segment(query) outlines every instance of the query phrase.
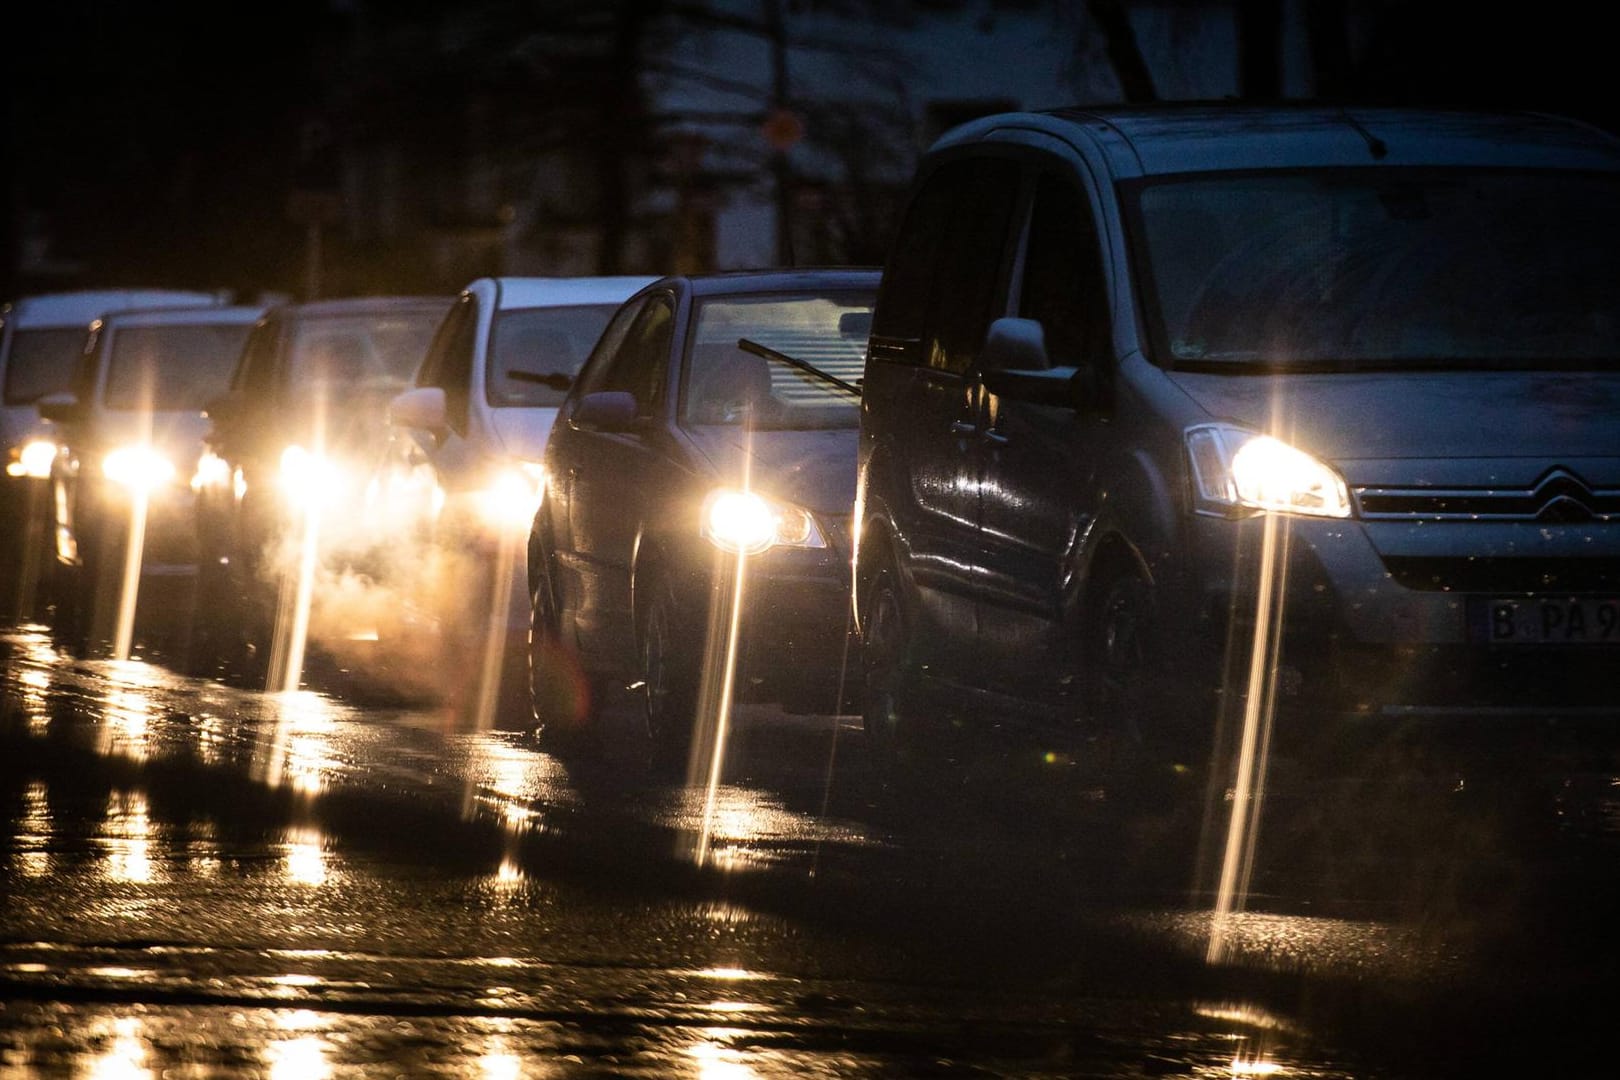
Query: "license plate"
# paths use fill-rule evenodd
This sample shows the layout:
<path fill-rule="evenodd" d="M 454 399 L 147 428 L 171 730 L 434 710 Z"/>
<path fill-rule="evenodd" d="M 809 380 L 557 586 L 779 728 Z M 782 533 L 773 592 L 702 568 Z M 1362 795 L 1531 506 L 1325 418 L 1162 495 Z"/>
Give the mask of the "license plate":
<path fill-rule="evenodd" d="M 1519 598 L 1491 600 L 1485 613 L 1483 636 L 1492 645 L 1545 645 L 1620 644 L 1620 598 Z"/>

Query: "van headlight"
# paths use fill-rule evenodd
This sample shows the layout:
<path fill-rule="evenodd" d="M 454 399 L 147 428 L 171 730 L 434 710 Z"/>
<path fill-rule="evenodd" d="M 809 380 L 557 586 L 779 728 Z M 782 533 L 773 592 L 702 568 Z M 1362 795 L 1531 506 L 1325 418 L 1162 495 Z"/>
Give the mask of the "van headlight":
<path fill-rule="evenodd" d="M 7 476 L 41 479 L 50 477 L 52 463 L 59 452 L 56 444 L 49 439 L 31 439 L 19 446 L 11 448 L 6 469 Z"/>
<path fill-rule="evenodd" d="M 1266 511 L 1345 519 L 1352 513 L 1347 484 L 1333 468 L 1312 456 L 1276 438 L 1229 425 L 1214 424 L 1187 429 L 1186 440 L 1200 511 L 1228 516 L 1241 511 Z"/>
<path fill-rule="evenodd" d="M 754 492 L 731 489 L 716 489 L 706 499 L 702 514 L 701 534 L 722 550 L 748 555 L 760 554 L 774 546 L 825 548 L 826 542 L 812 515 L 804 509 L 772 499 Z"/>
<path fill-rule="evenodd" d="M 113 450 L 103 459 L 103 472 L 108 479 L 131 492 L 150 491 L 168 484 L 175 475 L 175 465 L 167 458 L 148 446 L 128 446 Z"/>

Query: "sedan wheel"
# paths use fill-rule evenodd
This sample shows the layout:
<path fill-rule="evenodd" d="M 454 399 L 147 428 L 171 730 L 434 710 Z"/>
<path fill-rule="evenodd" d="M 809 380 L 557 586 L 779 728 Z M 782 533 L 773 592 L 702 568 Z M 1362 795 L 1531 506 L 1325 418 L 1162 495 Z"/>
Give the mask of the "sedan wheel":
<path fill-rule="evenodd" d="M 646 735 L 656 762 L 667 765 L 683 760 L 692 736 L 698 680 L 673 593 L 666 586 L 658 586 L 643 622 L 641 646 L 641 680 L 645 697 Z"/>
<path fill-rule="evenodd" d="M 561 751 L 580 747 L 589 731 L 592 703 L 588 685 L 572 652 L 563 645 L 554 598 L 547 583 L 542 582 L 531 599 L 528 645 L 528 686 L 534 736 L 546 749 Z"/>

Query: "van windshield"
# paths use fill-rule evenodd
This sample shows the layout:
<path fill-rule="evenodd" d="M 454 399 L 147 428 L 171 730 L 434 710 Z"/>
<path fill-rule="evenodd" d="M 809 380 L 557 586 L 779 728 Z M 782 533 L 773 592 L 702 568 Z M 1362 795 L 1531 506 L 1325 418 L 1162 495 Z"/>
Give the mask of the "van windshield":
<path fill-rule="evenodd" d="M 10 354 L 6 361 L 4 402 L 13 405 L 28 404 L 50 394 L 68 391 L 89 333 L 85 327 L 58 328 L 16 329 L 13 334 Z"/>
<path fill-rule="evenodd" d="M 1128 192 L 1154 350 L 1168 365 L 1180 367 L 1238 365 L 1326 368 L 1620 366 L 1620 179 L 1608 175 L 1519 171 L 1378 169 L 1180 177 L 1145 183 Z"/>
<path fill-rule="evenodd" d="M 245 324 L 175 325 L 122 328 L 114 334 L 103 396 L 108 409 L 202 410 L 207 402 L 227 391 L 231 375 L 251 326 Z"/>

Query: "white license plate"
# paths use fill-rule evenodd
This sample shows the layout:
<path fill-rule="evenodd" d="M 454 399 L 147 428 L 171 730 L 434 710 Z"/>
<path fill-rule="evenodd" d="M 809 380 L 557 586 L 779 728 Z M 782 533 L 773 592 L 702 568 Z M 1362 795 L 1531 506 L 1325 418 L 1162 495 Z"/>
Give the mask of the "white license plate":
<path fill-rule="evenodd" d="M 1620 644 L 1620 598 L 1523 598 L 1491 600 L 1485 622 L 1486 639 L 1492 644 L 1509 645 L 1539 645 Z"/>

